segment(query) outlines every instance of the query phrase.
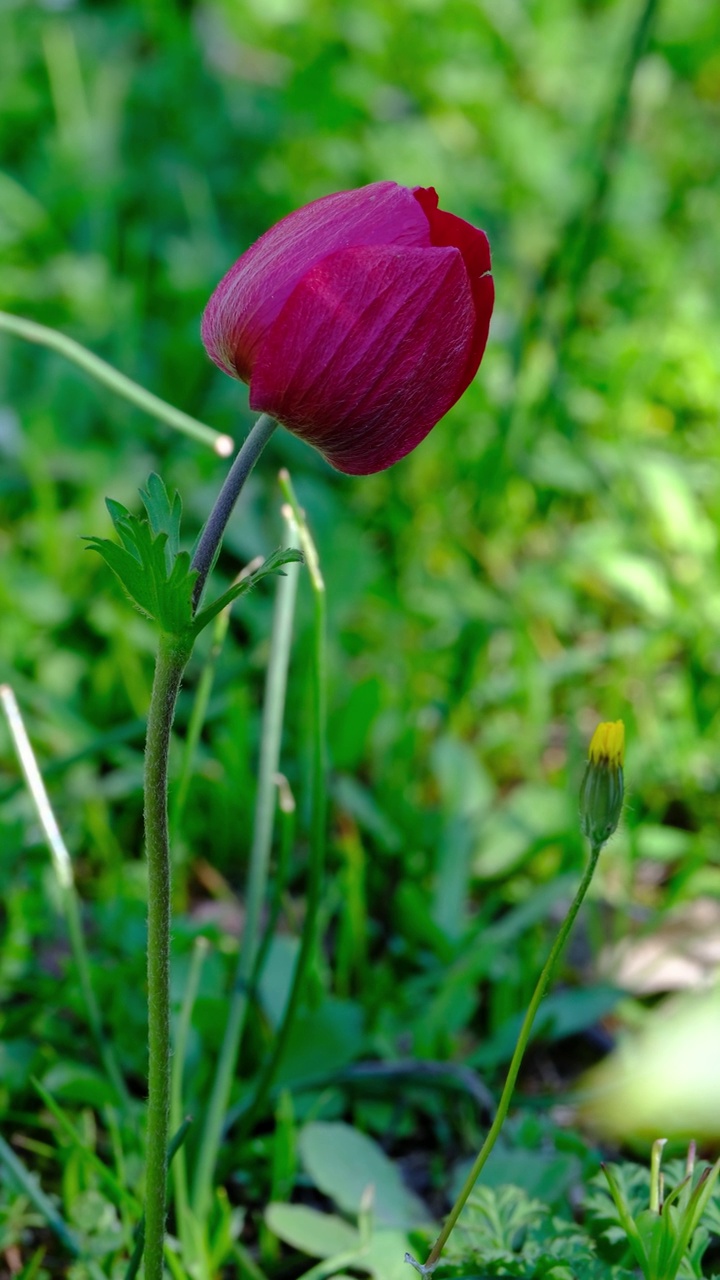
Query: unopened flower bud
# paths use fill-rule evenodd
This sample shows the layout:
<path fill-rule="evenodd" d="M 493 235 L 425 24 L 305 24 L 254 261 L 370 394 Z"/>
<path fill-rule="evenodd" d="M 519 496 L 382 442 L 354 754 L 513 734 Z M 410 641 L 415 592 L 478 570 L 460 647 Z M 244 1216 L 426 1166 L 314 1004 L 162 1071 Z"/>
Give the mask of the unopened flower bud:
<path fill-rule="evenodd" d="M 265 413 L 321 451 L 332 465 L 349 475 L 371 474 L 385 469 L 414 449 L 464 392 L 476 374 L 486 345 L 494 297 L 489 244 L 484 232 L 441 208 L 434 188 L 408 188 L 385 180 L 356 189 L 325 196 L 289 214 L 248 249 L 217 286 L 204 313 L 201 337 L 212 360 L 228 374 L 250 384 L 250 408 Z"/>
<path fill-rule="evenodd" d="M 624 793 L 623 767 L 624 763 L 625 731 L 623 721 L 598 724 L 589 746 L 588 761 L 580 792 L 580 811 L 581 829 L 594 848 L 599 848 L 607 841 L 616 829 L 621 815 Z"/>

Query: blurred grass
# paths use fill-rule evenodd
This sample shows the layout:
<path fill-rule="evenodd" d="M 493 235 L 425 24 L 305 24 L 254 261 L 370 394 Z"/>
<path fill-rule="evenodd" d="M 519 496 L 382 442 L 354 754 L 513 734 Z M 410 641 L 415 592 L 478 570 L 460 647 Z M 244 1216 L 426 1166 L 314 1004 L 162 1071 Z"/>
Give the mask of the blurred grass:
<path fill-rule="evenodd" d="M 389 472 L 359 481 L 336 475 L 295 439 L 277 432 L 229 533 L 220 569 L 227 576 L 280 540 L 278 467 L 289 466 L 316 535 L 329 592 L 332 863 L 345 889 L 330 884 L 324 913 L 339 946 L 339 996 L 364 1003 L 367 1049 L 455 1055 L 517 1013 L 532 985 L 554 896 L 581 862 L 576 799 L 586 741 L 598 719 L 625 718 L 629 735 L 626 824 L 604 855 L 597 895 L 613 910 L 588 936 L 619 935 L 685 897 L 720 894 L 717 814 L 720 785 L 719 572 L 720 326 L 716 248 L 720 190 L 715 141 L 720 120 L 720 9 L 701 0 L 661 8 L 630 88 L 627 117 L 610 157 L 591 242 L 573 232 L 597 191 L 597 162 L 643 5 L 625 0 L 542 0 L 515 6 L 459 0 L 326 5 L 319 0 L 214 0 L 201 4 L 14 3 L 0 8 L 0 307 L 58 327 L 186 412 L 239 439 L 249 423 L 244 390 L 212 368 L 198 341 L 199 314 L 218 277 L 255 236 L 292 208 L 330 190 L 385 178 L 437 187 L 443 206 L 488 229 L 499 301 L 478 381 L 414 455 Z M 141 785 L 142 722 L 149 694 L 153 638 L 79 539 L 108 531 L 105 494 L 132 506 L 150 468 L 182 492 L 190 526 L 200 527 L 225 464 L 94 386 L 58 357 L 3 336 L 0 340 L 0 677 L 16 688 L 87 900 L 90 950 L 108 966 L 100 994 L 129 1075 L 143 1067 Z M 78 1001 L 41 849 L 8 743 L 0 738 L 0 989 L 10 997 L 0 1023 L 10 1062 L 0 1095 L 22 1097 L 28 1074 L 74 1058 Z M 189 902 L 244 884 L 272 594 L 238 602 L 216 678 L 185 816 Z M 310 601 L 302 598 L 282 767 L 301 808 L 288 920 L 307 854 L 310 759 L 307 750 Z M 202 644 L 190 671 L 177 722 L 183 733 L 204 656 Z M 212 1044 L 212 979 L 197 1011 Z M 186 960 L 195 926 L 183 920 L 175 931 L 178 953 Z"/>

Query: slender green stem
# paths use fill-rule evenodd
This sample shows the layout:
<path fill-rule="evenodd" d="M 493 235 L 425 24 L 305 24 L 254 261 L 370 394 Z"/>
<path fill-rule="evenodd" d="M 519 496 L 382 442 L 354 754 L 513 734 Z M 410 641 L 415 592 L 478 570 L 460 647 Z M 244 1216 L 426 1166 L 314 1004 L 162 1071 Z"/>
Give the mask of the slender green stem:
<path fill-rule="evenodd" d="M 261 916 L 266 894 L 276 803 L 276 775 L 278 771 L 298 573 L 297 565 L 290 563 L 278 583 L 265 688 L 260 757 L 246 902 L 246 916 L 227 1020 L 196 1164 L 192 1201 L 194 1213 L 202 1221 L 208 1209 L 212 1187 L 212 1181 L 247 1014 L 250 983 L 259 949 Z M 294 524 L 286 522 L 285 544 L 290 547 L 298 540 Z"/>
<path fill-rule="evenodd" d="M 194 605 L 198 604 L 207 578 L 216 557 L 229 520 L 240 492 L 254 467 L 262 451 L 278 424 L 268 415 L 262 414 L 255 423 L 235 459 L 200 537 L 192 559 L 192 569 L 199 571 L 193 594 Z"/>
<path fill-rule="evenodd" d="M 430 1274 L 437 1264 L 443 1249 L 475 1184 L 479 1175 L 492 1151 L 506 1118 L 517 1078 L 537 1012 L 548 987 L 556 962 L 565 945 L 568 936 L 594 874 L 602 845 L 594 845 L 592 849 L 589 861 L 574 899 L 559 931 L 539 978 L 524 1018 L 494 1119 L 483 1144 L 424 1266 L 414 1265 L 424 1275 Z"/>
<path fill-rule="evenodd" d="M 315 547 L 302 511 L 298 504 L 287 470 L 280 473 L 281 486 L 298 527 L 301 545 L 310 576 L 314 601 L 313 650 L 312 813 L 309 874 L 304 925 L 291 988 L 271 1056 L 262 1073 L 252 1104 L 243 1121 L 243 1129 L 247 1131 L 264 1104 L 283 1056 L 299 1007 L 316 942 L 317 920 L 322 890 L 325 861 L 327 801 L 326 732 L 326 605 L 325 588 Z"/>
<path fill-rule="evenodd" d="M 654 1142 L 651 1149 L 650 1184 L 650 1199 L 649 1208 L 656 1213 L 660 1213 L 662 1204 L 661 1187 L 661 1166 L 663 1149 L 668 1139 L 661 1138 Z"/>
<path fill-rule="evenodd" d="M 169 1134 L 170 1074 L 170 947 L 171 885 L 167 806 L 168 765 L 171 729 L 182 675 L 189 656 L 189 647 L 163 634 L 159 645 L 148 719 L 145 760 L 145 836 L 148 867 L 148 1096 L 147 1119 L 145 1269 L 146 1280 L 162 1280 L 166 1203 L 167 1153 Z"/>
<path fill-rule="evenodd" d="M 93 988 L 71 858 L 55 817 L 14 692 L 10 686 L 3 684 L 0 688 L 0 704 L 5 715 L 21 769 L 48 847 L 59 888 L 73 956 L 79 979 L 88 1023 L 100 1057 L 119 1102 L 126 1112 L 130 1106 L 130 1096 L 112 1048 L 104 1034 L 101 1015 Z"/>
<path fill-rule="evenodd" d="M 169 404 L 120 372 L 77 342 L 56 330 L 12 314 L 0 311 L 0 329 L 13 334 L 29 342 L 46 347 L 65 357 L 114 392 L 174 429 L 210 447 L 221 457 L 229 457 L 235 444 L 230 436 L 218 432 Z"/>

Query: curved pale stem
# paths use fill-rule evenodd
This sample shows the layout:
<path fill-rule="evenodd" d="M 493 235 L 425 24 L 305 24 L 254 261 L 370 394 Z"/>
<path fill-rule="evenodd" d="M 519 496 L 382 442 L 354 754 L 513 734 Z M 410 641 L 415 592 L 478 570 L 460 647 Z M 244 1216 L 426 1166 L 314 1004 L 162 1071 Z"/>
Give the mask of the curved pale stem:
<path fill-rule="evenodd" d="M 92 377 L 148 414 L 186 435 L 211 447 L 220 457 L 229 457 L 235 445 L 230 436 L 218 432 L 173 406 L 135 382 L 79 343 L 57 330 L 12 314 L 0 311 L 0 330 L 10 333 L 36 345 L 40 345 L 56 352 L 81 368 Z"/>

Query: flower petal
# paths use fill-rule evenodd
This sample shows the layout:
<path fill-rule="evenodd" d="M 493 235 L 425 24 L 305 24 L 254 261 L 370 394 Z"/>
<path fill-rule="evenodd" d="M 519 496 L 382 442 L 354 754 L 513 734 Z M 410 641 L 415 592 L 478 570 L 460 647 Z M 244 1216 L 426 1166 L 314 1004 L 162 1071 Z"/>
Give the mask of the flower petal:
<path fill-rule="evenodd" d="M 294 211 L 270 229 L 242 255 L 217 286 L 205 310 L 202 323 L 202 339 L 212 360 L 227 373 L 249 383 L 256 354 L 263 338 L 297 284 L 313 265 L 337 250 L 365 245 L 391 245 L 417 247 L 430 245 L 428 221 L 410 189 L 386 180 L 349 191 L 331 194 Z"/>
<path fill-rule="evenodd" d="M 463 257 L 456 248 L 368 247 L 339 250 L 312 267 L 295 287 L 257 353 L 250 388 L 251 408 L 268 413 L 320 450 L 336 468 L 349 474 L 369 474 L 389 467 L 417 445 L 461 395 L 476 324 L 475 310 Z"/>
<path fill-rule="evenodd" d="M 491 259 L 489 243 L 484 232 L 457 216 L 439 209 L 438 204 L 439 198 L 434 188 L 415 188 L 413 194 L 429 220 L 431 243 L 436 246 L 456 246 L 461 253 L 467 270 L 476 311 L 477 323 L 473 343 L 469 357 L 464 390 L 476 373 L 486 345 L 494 300 L 494 287 L 491 275 Z"/>

